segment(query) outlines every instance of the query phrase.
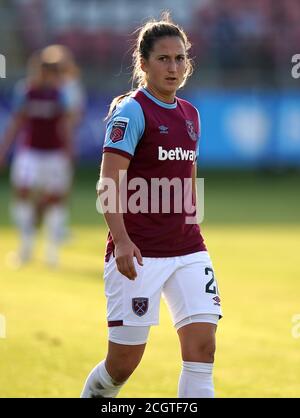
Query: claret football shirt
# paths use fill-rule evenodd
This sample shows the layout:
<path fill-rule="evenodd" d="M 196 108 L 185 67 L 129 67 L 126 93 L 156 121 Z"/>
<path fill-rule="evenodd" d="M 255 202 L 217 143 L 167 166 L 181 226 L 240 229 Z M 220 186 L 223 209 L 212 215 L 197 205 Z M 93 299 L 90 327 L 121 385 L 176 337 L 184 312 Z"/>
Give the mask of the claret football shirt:
<path fill-rule="evenodd" d="M 207 251 L 198 224 L 191 224 L 186 222 L 187 217 L 195 214 L 195 208 L 192 213 L 189 204 L 185 205 L 186 191 L 191 183 L 192 174 L 198 153 L 198 146 L 200 135 L 200 119 L 197 109 L 185 100 L 177 98 L 170 104 L 162 102 L 149 93 L 146 89 L 140 88 L 131 95 L 123 99 L 114 111 L 107 125 L 103 151 L 116 153 L 131 160 L 127 172 L 127 207 L 123 214 L 126 229 L 131 239 L 139 248 L 144 257 L 168 257 L 184 255 L 199 251 Z M 114 242 L 109 231 L 106 252 L 106 261 L 114 250 Z M 195 205 L 195 198 L 191 196 L 191 200 Z"/>
<path fill-rule="evenodd" d="M 15 88 L 13 108 L 15 112 L 22 112 L 25 118 L 25 122 L 22 134 L 22 145 L 28 148 L 43 151 L 50 151 L 62 149 L 65 145 L 61 125 L 61 118 L 70 110 L 71 106 L 70 100 L 62 90 L 56 88 L 46 87 L 35 87 L 27 85 L 25 81 L 20 81 Z"/>

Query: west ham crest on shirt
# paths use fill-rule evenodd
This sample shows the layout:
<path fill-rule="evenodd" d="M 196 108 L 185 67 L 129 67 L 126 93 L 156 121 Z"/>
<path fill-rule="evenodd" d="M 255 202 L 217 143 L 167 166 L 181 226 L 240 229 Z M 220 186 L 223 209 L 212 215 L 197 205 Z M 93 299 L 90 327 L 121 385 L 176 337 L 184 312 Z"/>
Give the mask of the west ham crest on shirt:
<path fill-rule="evenodd" d="M 195 130 L 193 121 L 189 120 L 186 120 L 186 125 L 188 133 L 190 137 L 193 141 L 197 141 L 197 134 Z"/>
<path fill-rule="evenodd" d="M 140 297 L 141 298 L 133 298 L 132 301 L 132 307 L 133 311 L 136 315 L 140 317 L 144 315 L 148 311 L 149 299 Z"/>
<path fill-rule="evenodd" d="M 115 143 L 118 142 L 124 139 L 129 120 L 128 118 L 122 117 L 117 117 L 113 122 L 110 138 L 114 144 Z"/>

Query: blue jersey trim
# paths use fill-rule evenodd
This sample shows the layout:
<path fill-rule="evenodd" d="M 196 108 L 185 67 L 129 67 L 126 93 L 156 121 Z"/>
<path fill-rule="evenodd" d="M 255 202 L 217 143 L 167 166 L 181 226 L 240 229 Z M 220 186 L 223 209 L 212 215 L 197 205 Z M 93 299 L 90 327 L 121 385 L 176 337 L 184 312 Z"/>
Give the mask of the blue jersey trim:
<path fill-rule="evenodd" d="M 72 97 L 71 99 L 70 95 L 63 89 L 59 91 L 59 102 L 61 106 L 64 111 L 69 111 L 73 110 Z"/>
<path fill-rule="evenodd" d="M 175 109 L 177 106 L 177 101 L 175 97 L 175 103 L 165 103 L 161 101 L 155 97 L 147 90 L 143 87 L 141 87 L 140 90 L 141 91 L 150 99 L 158 105 L 164 108 L 169 109 Z"/>
<path fill-rule="evenodd" d="M 145 128 L 145 120 L 143 111 L 139 103 L 133 98 L 131 96 L 124 98 L 114 111 L 111 118 L 108 122 L 106 129 L 104 144 L 104 148 L 117 149 L 133 156 L 137 145 L 143 135 Z M 117 142 L 111 136 L 112 131 L 116 125 L 116 123 L 121 123 L 122 134 Z"/>

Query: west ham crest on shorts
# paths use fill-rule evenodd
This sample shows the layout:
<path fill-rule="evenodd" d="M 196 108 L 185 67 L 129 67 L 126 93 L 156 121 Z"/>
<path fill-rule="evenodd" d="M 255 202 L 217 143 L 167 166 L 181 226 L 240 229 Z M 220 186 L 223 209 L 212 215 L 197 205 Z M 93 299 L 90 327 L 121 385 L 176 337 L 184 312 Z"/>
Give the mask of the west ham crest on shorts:
<path fill-rule="evenodd" d="M 132 307 L 133 311 L 136 315 L 140 317 L 144 315 L 148 310 L 148 304 L 149 299 L 140 297 L 141 298 L 133 298 L 132 301 Z"/>
<path fill-rule="evenodd" d="M 186 120 L 186 125 L 188 133 L 190 137 L 193 141 L 197 141 L 197 134 L 195 130 L 193 121 L 189 120 Z"/>

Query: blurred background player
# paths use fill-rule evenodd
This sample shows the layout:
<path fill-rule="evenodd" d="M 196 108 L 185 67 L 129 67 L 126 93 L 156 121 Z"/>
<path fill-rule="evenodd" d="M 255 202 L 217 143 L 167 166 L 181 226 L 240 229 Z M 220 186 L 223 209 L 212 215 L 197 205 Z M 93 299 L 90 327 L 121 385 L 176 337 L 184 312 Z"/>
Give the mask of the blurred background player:
<path fill-rule="evenodd" d="M 44 48 L 41 53 L 42 59 L 49 61 L 56 62 L 60 69 L 60 88 L 68 105 L 68 120 L 70 131 L 70 136 L 73 158 L 75 155 L 75 133 L 81 122 L 83 117 L 86 100 L 83 87 L 80 80 L 80 69 L 76 64 L 75 59 L 70 49 L 62 45 L 57 44 L 53 45 L 50 45 Z M 46 204 L 48 203 L 41 199 L 36 202 L 36 212 L 38 222 L 42 219 Z M 61 231 L 61 239 L 64 240 L 69 239 L 71 235 L 69 227 L 69 219 L 66 219 L 64 230 Z M 70 198 L 72 183 L 71 179 L 69 189 L 65 194 L 65 201 Z M 72 165 L 72 171 L 74 168 L 72 163 Z M 72 161 L 74 163 L 74 157 Z"/>
<path fill-rule="evenodd" d="M 65 196 L 69 190 L 71 179 L 71 162 L 73 158 L 73 149 L 71 140 L 73 123 L 67 96 L 61 86 L 64 73 L 62 64 L 55 55 L 45 51 L 33 55 L 29 61 L 27 78 L 16 85 L 14 101 L 14 113 L 2 140 L 0 151 L 0 165 L 4 164 L 5 157 L 16 138 L 20 140 L 17 145 L 11 169 L 11 180 L 14 191 L 14 200 L 12 206 L 12 217 L 20 233 L 20 246 L 17 256 L 17 264 L 23 264 L 31 259 L 36 229 L 37 215 L 36 206 L 38 202 L 43 202 L 44 212 L 44 219 L 47 230 L 48 241 L 46 251 L 46 260 L 48 264 L 53 266 L 58 263 L 58 250 L 64 229 L 66 218 Z"/>
<path fill-rule="evenodd" d="M 85 94 L 80 79 L 80 72 L 79 68 L 76 64 L 73 54 L 67 47 L 58 44 L 56 45 L 50 45 L 41 52 L 44 57 L 52 57 L 60 65 L 61 73 L 61 88 L 65 96 L 67 97 L 69 105 L 69 112 L 73 133 L 75 129 L 78 126 L 82 119 L 85 105 Z"/>

